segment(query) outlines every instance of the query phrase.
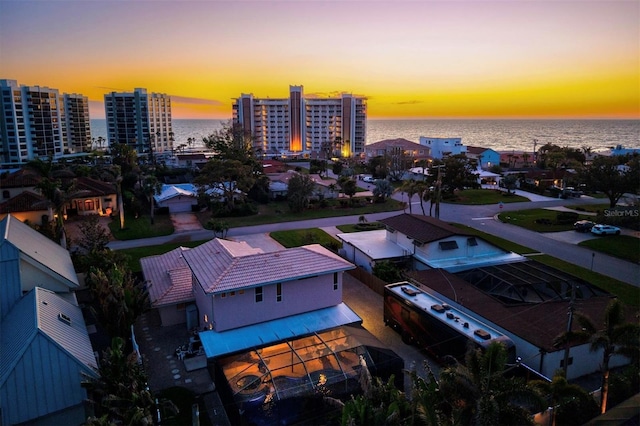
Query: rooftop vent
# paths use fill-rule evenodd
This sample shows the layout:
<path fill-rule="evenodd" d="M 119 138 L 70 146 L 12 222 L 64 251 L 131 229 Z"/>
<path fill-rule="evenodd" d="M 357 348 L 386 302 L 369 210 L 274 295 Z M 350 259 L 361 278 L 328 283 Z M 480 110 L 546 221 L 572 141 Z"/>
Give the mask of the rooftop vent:
<path fill-rule="evenodd" d="M 484 340 L 488 340 L 491 339 L 491 335 L 486 331 L 481 329 L 477 329 L 474 333 L 476 336 Z"/>
<path fill-rule="evenodd" d="M 60 321 L 61 321 L 67 324 L 67 325 L 71 325 L 71 318 L 67 315 L 63 313 L 59 313 L 58 317 Z"/>
<path fill-rule="evenodd" d="M 437 312 L 437 313 L 441 313 L 445 312 L 445 311 L 444 307 L 438 304 L 435 304 L 431 306 L 431 309 Z"/>

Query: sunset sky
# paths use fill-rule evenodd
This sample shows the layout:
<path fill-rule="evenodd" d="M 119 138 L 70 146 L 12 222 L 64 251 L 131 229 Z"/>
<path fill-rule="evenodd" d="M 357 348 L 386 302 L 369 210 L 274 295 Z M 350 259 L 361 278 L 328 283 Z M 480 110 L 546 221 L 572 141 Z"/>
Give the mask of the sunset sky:
<path fill-rule="evenodd" d="M 303 85 L 306 95 L 328 96 L 345 92 L 368 97 L 368 118 L 640 118 L 640 1 L 558 1 L 482 0 L 436 1 L 220 1 L 216 0 L 130 1 L 104 0 L 68 1 L 0 0 L 0 78 L 17 80 L 19 84 L 47 86 L 68 93 L 81 93 L 91 100 L 91 118 L 104 118 L 103 94 L 113 91 L 131 91 L 137 87 L 171 95 L 174 118 L 230 119 L 231 103 L 243 93 L 252 93 L 257 97 L 287 98 L 289 85 Z"/>

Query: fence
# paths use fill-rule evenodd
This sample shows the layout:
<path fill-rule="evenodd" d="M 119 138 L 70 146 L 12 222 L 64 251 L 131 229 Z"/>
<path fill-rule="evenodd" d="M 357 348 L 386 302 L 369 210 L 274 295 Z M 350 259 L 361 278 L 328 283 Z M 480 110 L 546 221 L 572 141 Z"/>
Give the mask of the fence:
<path fill-rule="evenodd" d="M 346 272 L 363 283 L 369 288 L 374 291 L 381 296 L 384 295 L 384 288 L 388 283 L 380 279 L 369 273 L 361 267 L 357 267 L 354 269 Z"/>

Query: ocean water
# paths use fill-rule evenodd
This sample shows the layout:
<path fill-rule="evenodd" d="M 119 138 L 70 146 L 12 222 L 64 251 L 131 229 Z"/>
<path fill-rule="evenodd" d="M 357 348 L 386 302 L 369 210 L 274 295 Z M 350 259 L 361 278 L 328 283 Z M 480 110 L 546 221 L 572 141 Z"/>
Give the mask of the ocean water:
<path fill-rule="evenodd" d="M 452 120 L 367 120 L 367 144 L 387 139 L 403 138 L 417 143 L 421 137 L 461 138 L 464 145 L 491 148 L 497 151 L 532 151 L 535 139 L 538 148 L 547 143 L 574 148 L 590 147 L 594 151 L 602 151 L 618 145 L 628 148 L 640 148 L 640 120 Z M 187 143 L 188 138 L 193 138 L 197 141 L 192 147 L 202 146 L 202 139 L 223 126 L 229 120 L 173 120 L 175 146 Z M 106 119 L 91 119 L 92 136 L 106 138 Z"/>

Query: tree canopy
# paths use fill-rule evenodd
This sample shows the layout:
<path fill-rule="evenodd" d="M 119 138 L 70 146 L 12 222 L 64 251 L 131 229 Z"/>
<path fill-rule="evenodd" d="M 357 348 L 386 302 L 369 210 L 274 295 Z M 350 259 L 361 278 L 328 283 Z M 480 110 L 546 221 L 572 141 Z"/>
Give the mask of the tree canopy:
<path fill-rule="evenodd" d="M 586 184 L 588 188 L 594 191 L 601 191 L 607 196 L 611 208 L 615 207 L 619 199 L 627 192 L 635 193 L 640 187 L 640 157 L 635 156 L 633 157 L 627 156 L 621 157 L 611 156 L 613 157 L 598 156 L 591 163 L 583 169 L 581 175 L 582 181 Z"/>

